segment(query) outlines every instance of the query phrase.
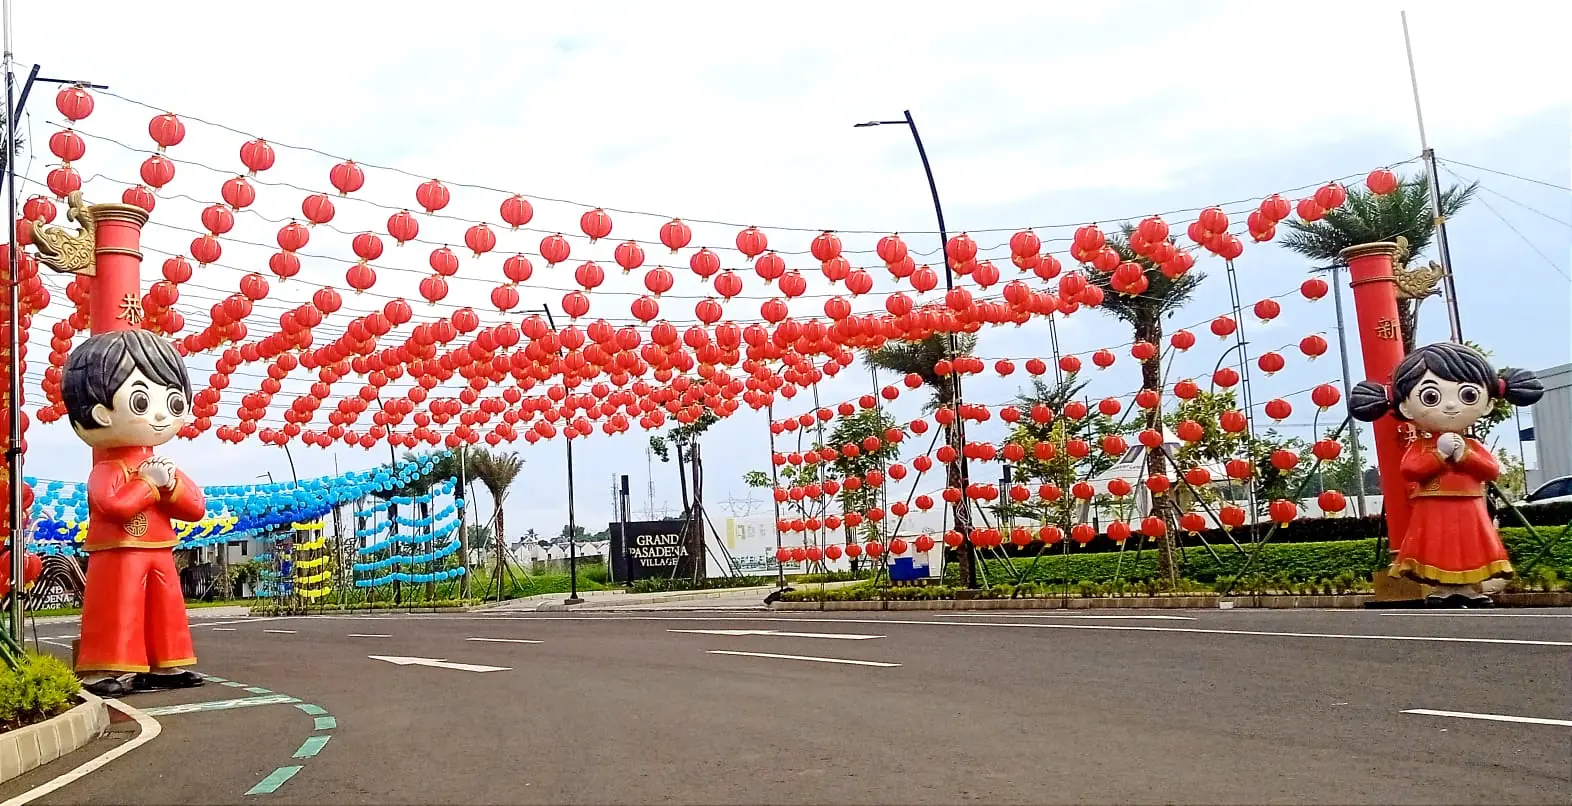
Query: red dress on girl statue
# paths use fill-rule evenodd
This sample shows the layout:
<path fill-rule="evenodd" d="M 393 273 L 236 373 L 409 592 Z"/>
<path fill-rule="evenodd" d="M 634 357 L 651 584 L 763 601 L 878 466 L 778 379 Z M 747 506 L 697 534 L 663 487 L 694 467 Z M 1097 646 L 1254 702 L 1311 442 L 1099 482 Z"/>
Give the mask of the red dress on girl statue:
<path fill-rule="evenodd" d="M 1461 460 L 1452 463 L 1438 448 L 1436 436 L 1426 436 L 1410 445 L 1401 463 L 1401 473 L 1409 485 L 1411 516 L 1389 574 L 1408 577 L 1427 584 L 1468 585 L 1499 577 L 1510 577 L 1513 572 L 1504 546 L 1485 506 L 1485 484 L 1500 476 L 1500 465 L 1484 446 L 1473 438 L 1464 438 L 1465 449 Z"/>

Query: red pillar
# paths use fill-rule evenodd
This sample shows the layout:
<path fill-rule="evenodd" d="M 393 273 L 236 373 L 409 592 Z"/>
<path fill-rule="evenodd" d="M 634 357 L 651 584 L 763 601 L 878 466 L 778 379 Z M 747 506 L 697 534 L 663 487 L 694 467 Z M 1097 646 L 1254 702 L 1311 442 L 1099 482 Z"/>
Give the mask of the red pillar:
<path fill-rule="evenodd" d="M 89 287 L 90 330 L 93 335 L 139 327 L 141 316 L 141 269 L 140 234 L 148 219 L 148 212 L 134 205 L 107 203 L 91 205 L 90 209 L 95 225 L 95 261 L 94 278 Z"/>
<path fill-rule="evenodd" d="M 1388 384 L 1396 367 L 1404 355 L 1393 260 L 1401 249 L 1396 243 L 1379 242 L 1348 247 L 1340 254 L 1349 267 L 1366 380 Z M 1395 551 L 1405 531 L 1409 515 L 1408 493 L 1399 468 L 1406 448 L 1403 425 L 1389 413 L 1373 424 L 1375 447 L 1391 550 Z M 1411 594 L 1385 597 L 1379 585 L 1376 598 L 1408 598 Z M 1383 570 L 1376 573 L 1377 583 L 1388 579 Z"/>

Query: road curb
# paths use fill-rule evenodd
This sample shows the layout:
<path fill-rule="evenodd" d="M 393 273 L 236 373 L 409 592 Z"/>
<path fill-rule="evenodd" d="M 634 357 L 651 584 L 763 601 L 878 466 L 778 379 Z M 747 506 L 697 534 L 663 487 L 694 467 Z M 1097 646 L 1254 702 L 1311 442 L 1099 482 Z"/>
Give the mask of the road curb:
<path fill-rule="evenodd" d="M 82 702 L 64 713 L 43 722 L 0 734 L 0 782 L 9 781 L 83 747 L 100 737 L 109 726 L 109 717 L 105 701 L 84 690 L 78 694 Z"/>
<path fill-rule="evenodd" d="M 139 733 L 121 746 L 114 747 L 74 768 L 3 802 L 0 806 L 22 806 L 68 785 L 99 769 L 118 758 L 158 737 L 161 733 L 162 727 L 158 721 L 140 710 L 114 699 L 104 700 L 82 691 L 83 698 L 91 698 L 100 708 L 113 707 L 138 723 Z M 107 709 L 103 714 L 104 728 L 99 731 L 100 736 L 108 727 Z"/>
<path fill-rule="evenodd" d="M 1317 595 L 1271 595 L 1222 597 L 1206 594 L 1189 596 L 1147 597 L 1077 597 L 955 600 L 897 600 L 776 602 L 769 605 L 770 610 L 787 611 L 968 611 L 993 610 L 1173 609 L 1361 609 L 1374 597 L 1369 594 Z M 1572 591 L 1497 593 L 1492 598 L 1499 607 L 1572 607 Z"/>

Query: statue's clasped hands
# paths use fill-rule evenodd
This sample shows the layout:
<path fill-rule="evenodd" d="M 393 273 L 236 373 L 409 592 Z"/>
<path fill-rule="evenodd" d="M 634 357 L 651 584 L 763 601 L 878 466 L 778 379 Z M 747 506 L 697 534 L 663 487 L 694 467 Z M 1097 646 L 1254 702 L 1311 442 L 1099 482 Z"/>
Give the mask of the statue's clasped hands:
<path fill-rule="evenodd" d="M 139 476 L 157 488 L 166 489 L 172 489 L 176 480 L 177 469 L 172 460 L 166 457 L 155 456 L 144 461 L 138 471 Z"/>
<path fill-rule="evenodd" d="M 1461 460 L 1467 447 L 1461 434 L 1447 432 L 1440 435 L 1437 439 L 1437 450 L 1446 456 L 1448 460 L 1455 463 Z"/>

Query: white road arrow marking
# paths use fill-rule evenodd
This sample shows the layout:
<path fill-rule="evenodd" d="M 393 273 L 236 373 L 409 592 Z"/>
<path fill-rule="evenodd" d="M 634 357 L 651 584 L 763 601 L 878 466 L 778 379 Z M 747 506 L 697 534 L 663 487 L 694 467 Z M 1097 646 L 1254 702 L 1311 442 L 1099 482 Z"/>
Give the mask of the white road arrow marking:
<path fill-rule="evenodd" d="M 729 629 L 672 629 L 667 632 L 731 636 L 735 637 L 748 636 L 763 636 L 854 640 L 864 640 L 881 638 L 886 637 L 881 635 L 793 632 L 770 630 Z"/>
<path fill-rule="evenodd" d="M 1572 721 L 1564 720 L 1494 714 L 1425 709 L 1410 709 L 1400 712 L 1406 714 L 1423 715 L 1518 723 L 1572 727 Z"/>
<path fill-rule="evenodd" d="M 781 654 L 717 650 L 708 650 L 707 654 L 753 657 L 762 658 L 819 662 L 835 664 L 855 665 L 885 668 L 893 668 L 901 666 L 901 664 L 848 659 L 830 658 Z"/>
<path fill-rule="evenodd" d="M 379 660 L 401 666 L 415 665 L 436 668 L 474 672 L 489 672 L 510 670 L 510 667 L 500 667 L 484 665 L 448 662 L 444 659 L 438 659 L 398 656 L 387 656 L 367 655 L 369 659 Z"/>

